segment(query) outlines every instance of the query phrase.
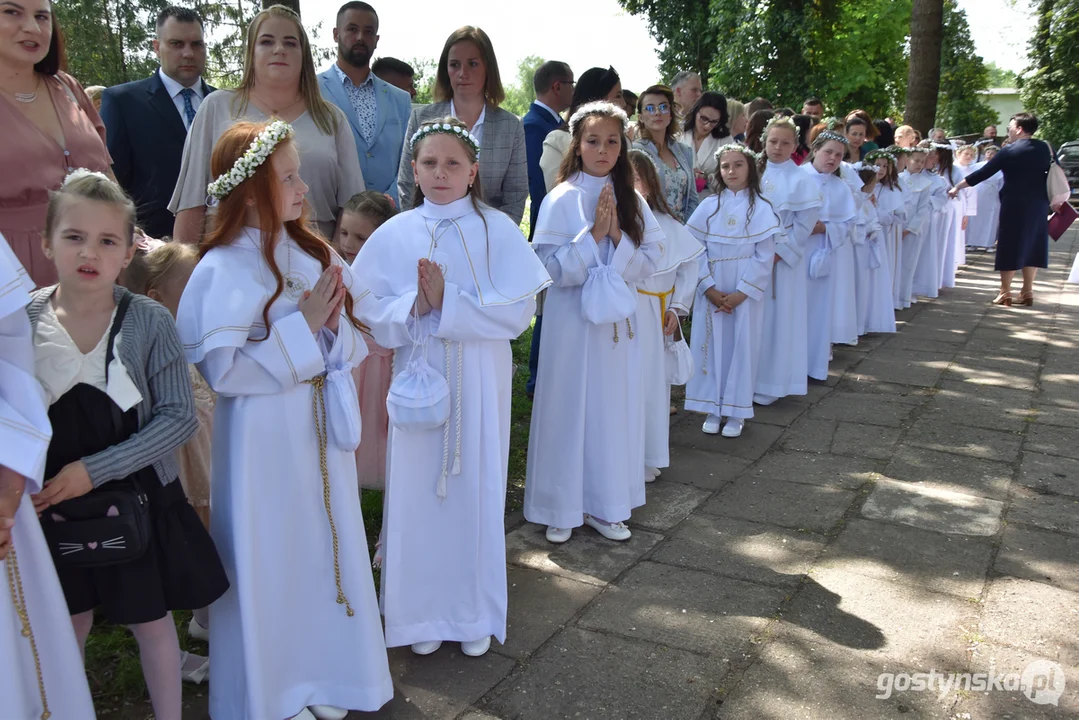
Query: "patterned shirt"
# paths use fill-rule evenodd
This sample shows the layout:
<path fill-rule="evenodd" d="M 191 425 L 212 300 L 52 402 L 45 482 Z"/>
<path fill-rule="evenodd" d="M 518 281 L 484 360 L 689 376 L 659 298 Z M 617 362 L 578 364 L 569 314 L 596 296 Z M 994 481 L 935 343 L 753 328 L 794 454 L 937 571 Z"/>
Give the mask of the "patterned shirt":
<path fill-rule="evenodd" d="M 357 119 L 361 135 L 367 144 L 371 144 L 375 133 L 377 118 L 377 107 L 373 77 L 373 73 L 369 73 L 366 80 L 357 87 L 336 62 L 333 66 L 343 84 L 345 90 Z"/>
<path fill-rule="evenodd" d="M 680 166 L 673 168 L 669 167 L 666 163 L 661 161 L 658 164 L 664 175 L 665 198 L 670 206 L 676 213 L 680 213 L 685 201 L 688 192 L 689 178 Z"/>

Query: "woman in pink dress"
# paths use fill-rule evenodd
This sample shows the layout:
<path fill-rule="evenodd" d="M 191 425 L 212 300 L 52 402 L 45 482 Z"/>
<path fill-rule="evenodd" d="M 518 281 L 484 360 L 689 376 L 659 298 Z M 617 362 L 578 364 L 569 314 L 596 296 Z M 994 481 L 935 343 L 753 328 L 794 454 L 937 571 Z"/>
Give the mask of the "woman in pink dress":
<path fill-rule="evenodd" d="M 59 189 L 68 172 L 81 167 L 110 174 L 111 159 L 105 145 L 105 127 L 79 82 L 60 70 L 65 64 L 63 41 L 48 0 L 26 0 L 18 5 L 8 5 L 0 17 L 0 142 L 0 157 L 4 158 L 5 172 L 0 173 L 0 230 L 37 287 L 57 282 L 55 267 L 44 255 L 41 245 L 49 191 Z"/>

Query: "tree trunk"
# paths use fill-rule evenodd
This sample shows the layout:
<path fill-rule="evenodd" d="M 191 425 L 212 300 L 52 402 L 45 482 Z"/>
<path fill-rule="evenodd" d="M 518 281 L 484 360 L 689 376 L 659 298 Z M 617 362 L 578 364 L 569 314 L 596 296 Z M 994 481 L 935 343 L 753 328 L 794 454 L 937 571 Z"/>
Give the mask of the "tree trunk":
<path fill-rule="evenodd" d="M 940 82 L 943 33 L 943 0 L 913 0 L 911 23 L 910 56 L 907 99 L 903 122 L 918 130 L 925 136 L 933 125 L 936 113 Z"/>
<path fill-rule="evenodd" d="M 276 4 L 282 5 L 294 11 L 298 15 L 300 15 L 300 4 L 299 0 L 262 0 L 262 5 L 264 9 Z"/>

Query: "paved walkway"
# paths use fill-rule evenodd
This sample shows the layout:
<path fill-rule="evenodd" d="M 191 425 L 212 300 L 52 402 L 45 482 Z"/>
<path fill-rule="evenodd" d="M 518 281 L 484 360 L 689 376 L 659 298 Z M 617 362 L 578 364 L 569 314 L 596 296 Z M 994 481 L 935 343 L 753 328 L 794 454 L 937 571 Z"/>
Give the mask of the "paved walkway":
<path fill-rule="evenodd" d="M 670 720 L 828 718 L 1058 718 L 1079 716 L 1079 287 L 1061 284 L 1079 241 L 1076 230 L 1052 246 L 1052 270 L 1041 275 L 1035 308 L 990 308 L 995 283 L 991 256 L 975 255 L 955 289 L 900 314 L 899 334 L 867 338 L 857 348 L 837 348 L 829 381 L 812 385 L 808 396 L 760 409 L 739 440 L 701 434 L 701 416 L 680 413 L 672 423 L 672 467 L 649 487 L 648 504 L 632 518 L 633 540 L 616 545 L 583 528 L 565 546 L 549 546 L 540 527 L 509 517 L 510 607 L 508 643 L 480 659 L 465 658 L 454 643 L 423 659 L 401 648 L 390 653 L 397 696 L 383 712 L 349 717 L 467 719 L 636 718 Z M 907 673 L 990 673 L 1012 691 L 903 692 Z M 1062 679 L 1068 684 L 1057 705 L 1032 703 L 1002 673 L 1018 673 L 1039 658 L 1060 664 L 1037 675 L 1042 701 Z M 892 696 L 876 699 L 888 686 L 881 673 L 895 674 Z"/>

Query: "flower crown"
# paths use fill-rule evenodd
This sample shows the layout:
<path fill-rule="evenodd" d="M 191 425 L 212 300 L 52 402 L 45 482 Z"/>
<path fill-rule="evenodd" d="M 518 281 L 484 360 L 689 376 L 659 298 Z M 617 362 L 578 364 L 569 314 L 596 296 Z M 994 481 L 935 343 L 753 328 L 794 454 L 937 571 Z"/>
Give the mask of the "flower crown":
<path fill-rule="evenodd" d="M 714 157 L 718 162 L 724 153 L 735 151 L 740 152 L 752 161 L 758 160 L 762 156 L 745 145 L 739 142 L 725 144 L 720 146 L 715 153 Z"/>
<path fill-rule="evenodd" d="M 254 175 L 258 167 L 262 165 L 282 141 L 292 136 L 294 132 L 292 126 L 280 119 L 268 125 L 255 139 L 244 154 L 238 158 L 230 170 L 223 174 L 207 186 L 208 198 L 218 201 L 225 197 L 245 181 Z"/>
<path fill-rule="evenodd" d="M 786 127 L 795 131 L 796 135 L 800 135 L 800 130 L 790 117 L 777 114 L 767 121 L 762 131 L 761 137 L 766 138 L 771 128 L 775 125 L 781 123 Z"/>
<path fill-rule="evenodd" d="M 852 165 L 852 169 L 857 173 L 859 173 L 863 170 L 870 170 L 879 175 L 883 173 L 885 169 L 882 167 L 877 166 L 870 161 L 867 154 L 866 161 L 860 161 Z"/>
<path fill-rule="evenodd" d="M 70 171 L 64 179 L 62 183 L 61 187 L 65 186 L 69 183 L 86 177 L 94 177 L 99 179 L 108 181 L 109 180 L 108 176 L 103 173 L 96 171 L 92 171 L 86 168 L 77 168 Z"/>
<path fill-rule="evenodd" d="M 930 152 L 930 148 L 919 145 L 911 148 L 906 149 L 907 154 L 927 154 Z"/>
<path fill-rule="evenodd" d="M 413 135 L 410 140 L 409 148 L 413 152 L 417 142 L 430 135 L 439 133 L 452 135 L 462 140 L 473 152 L 478 160 L 480 153 L 480 143 L 466 128 L 446 122 L 435 122 L 422 125 Z"/>
<path fill-rule="evenodd" d="M 849 146 L 849 142 L 845 135 L 837 133 L 830 129 L 819 132 L 816 140 L 835 141 L 841 142 L 845 146 Z"/>
<path fill-rule="evenodd" d="M 867 163 L 874 163 L 879 159 L 885 159 L 890 163 L 895 164 L 895 157 L 891 152 L 884 150 L 873 150 L 865 155 L 864 160 Z"/>
<path fill-rule="evenodd" d="M 585 118 L 592 116 L 600 116 L 609 117 L 621 121 L 623 133 L 629 128 L 629 120 L 624 111 L 611 103 L 604 101 L 594 101 L 580 106 L 570 119 L 568 124 L 571 135 L 575 134 L 578 126 Z"/>

